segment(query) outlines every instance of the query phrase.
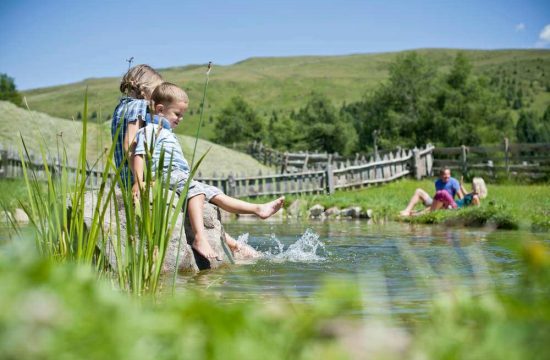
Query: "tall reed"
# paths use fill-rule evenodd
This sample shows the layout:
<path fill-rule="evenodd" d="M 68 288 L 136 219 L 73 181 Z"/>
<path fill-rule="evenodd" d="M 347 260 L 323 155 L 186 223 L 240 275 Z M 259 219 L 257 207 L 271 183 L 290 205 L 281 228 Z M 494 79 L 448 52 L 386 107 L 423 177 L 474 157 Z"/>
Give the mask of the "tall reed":
<path fill-rule="evenodd" d="M 66 149 L 62 143 L 58 151 L 60 163 L 57 169 L 51 168 L 45 146 L 41 146 L 42 165 L 47 186 L 43 191 L 43 180 L 35 167 L 23 138 L 20 154 L 23 165 L 23 173 L 29 200 L 27 205 L 22 204 L 36 232 L 36 246 L 40 254 L 56 262 L 74 262 L 94 266 L 102 273 L 113 273 L 116 277 L 118 286 L 128 292 L 136 294 L 156 293 L 160 287 L 161 274 L 168 244 L 174 234 L 174 230 L 186 197 L 189 181 L 179 198 L 170 189 L 169 176 L 162 176 L 160 167 L 154 175 L 149 161 L 145 162 L 145 185 L 138 202 L 134 203 L 130 189 L 121 177 L 121 168 L 117 168 L 113 162 L 114 144 L 92 164 L 87 163 L 86 155 L 88 124 L 88 98 L 86 93 L 82 119 L 82 133 L 76 171 L 72 177 Z M 91 173 L 102 161 L 105 165 L 99 188 L 93 191 L 88 190 L 87 185 Z M 204 155 L 191 170 L 192 179 L 203 159 Z M 116 261 L 114 265 L 109 255 L 113 251 Z M 92 198 L 93 209 L 84 208 L 92 205 L 85 200 Z M 152 148 L 148 148 L 147 158 L 151 158 Z M 125 216 L 126 224 L 122 221 L 119 211 Z M 121 200 L 123 209 L 119 208 L 118 196 Z M 166 154 L 161 152 L 161 164 Z M 90 214 L 85 220 L 85 213 Z M 110 218 L 110 223 L 104 223 Z"/>

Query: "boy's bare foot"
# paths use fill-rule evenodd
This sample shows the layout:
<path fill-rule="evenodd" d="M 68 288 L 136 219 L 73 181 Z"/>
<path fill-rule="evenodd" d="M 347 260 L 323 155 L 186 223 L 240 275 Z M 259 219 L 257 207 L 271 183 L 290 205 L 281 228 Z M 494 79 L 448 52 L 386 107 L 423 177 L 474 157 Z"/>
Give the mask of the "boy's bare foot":
<path fill-rule="evenodd" d="M 195 236 L 195 239 L 191 247 L 201 255 L 209 260 L 215 259 L 219 261 L 221 261 L 222 260 L 217 253 L 213 250 L 208 241 L 206 238 Z"/>
<path fill-rule="evenodd" d="M 265 219 L 271 216 L 277 212 L 279 210 L 280 210 L 284 203 L 284 196 L 283 196 L 271 202 L 263 204 L 259 206 L 259 209 L 256 215 L 260 217 L 261 219 Z"/>
<path fill-rule="evenodd" d="M 402 211 L 400 211 L 400 216 L 403 217 L 407 217 L 411 216 L 411 212 L 404 210 Z"/>

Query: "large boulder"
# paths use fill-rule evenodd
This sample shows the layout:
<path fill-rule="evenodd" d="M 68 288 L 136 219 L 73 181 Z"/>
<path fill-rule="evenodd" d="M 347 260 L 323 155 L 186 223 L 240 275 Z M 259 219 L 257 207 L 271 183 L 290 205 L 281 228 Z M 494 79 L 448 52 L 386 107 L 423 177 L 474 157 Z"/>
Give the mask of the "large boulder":
<path fill-rule="evenodd" d="M 220 220 L 220 213 L 217 207 L 205 202 L 204 213 L 204 219 L 205 229 L 211 246 L 221 257 L 221 261 L 215 260 L 209 261 L 194 251 L 190 245 L 193 241 L 193 235 L 187 218 L 184 222 L 182 211 L 179 215 L 168 244 L 162 271 L 168 273 L 176 271 L 187 271 L 196 272 L 200 270 L 214 268 L 233 263 L 233 258 L 224 241 L 225 233 Z M 125 253 L 127 237 L 127 225 L 122 194 L 118 187 L 103 220 L 103 229 L 108 238 L 104 248 L 107 261 L 112 268 L 116 268 L 117 262 L 114 249 L 117 243 L 117 223 L 115 210 L 118 214 L 120 235 L 120 245 L 122 254 Z M 98 191 L 90 191 L 85 193 L 84 220 L 85 225 L 90 229 L 98 197 Z"/>

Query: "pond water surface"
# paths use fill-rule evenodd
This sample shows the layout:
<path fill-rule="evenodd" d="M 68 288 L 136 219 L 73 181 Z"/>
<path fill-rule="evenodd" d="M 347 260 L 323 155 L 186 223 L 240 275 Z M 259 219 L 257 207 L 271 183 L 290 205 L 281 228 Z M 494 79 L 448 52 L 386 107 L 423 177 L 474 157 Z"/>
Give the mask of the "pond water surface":
<path fill-rule="evenodd" d="M 516 255 L 512 248 L 522 239 L 550 243 L 549 234 L 536 234 L 526 231 L 497 231 L 490 229 L 455 228 L 397 223 L 374 225 L 364 221 L 298 222 L 273 223 L 254 221 L 235 221 L 225 225 L 226 231 L 264 253 L 265 257 L 255 262 L 236 265 L 229 268 L 203 272 L 194 276 L 179 276 L 178 287 L 194 286 L 211 290 L 227 301 L 239 301 L 245 298 L 268 299 L 281 295 L 303 302 L 309 302 L 327 276 L 343 281 L 353 281 L 361 290 L 364 305 L 361 310 L 349 311 L 353 315 L 386 315 L 418 318 L 425 315 L 436 292 L 449 288 L 463 288 L 475 294 L 491 291 L 496 287 L 506 290 L 511 290 L 520 273 Z"/>

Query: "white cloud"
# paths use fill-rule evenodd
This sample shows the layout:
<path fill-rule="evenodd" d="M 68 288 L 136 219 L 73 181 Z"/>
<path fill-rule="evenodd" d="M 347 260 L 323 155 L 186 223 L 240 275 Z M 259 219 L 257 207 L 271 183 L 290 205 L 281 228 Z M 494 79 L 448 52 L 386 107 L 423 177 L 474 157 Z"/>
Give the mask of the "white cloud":
<path fill-rule="evenodd" d="M 539 38 L 542 42 L 546 43 L 550 43 L 550 24 L 547 24 L 542 30 L 539 35 Z"/>
<path fill-rule="evenodd" d="M 515 28 L 516 32 L 520 32 L 525 30 L 526 28 L 526 27 L 524 23 L 520 23 L 515 26 Z"/>

